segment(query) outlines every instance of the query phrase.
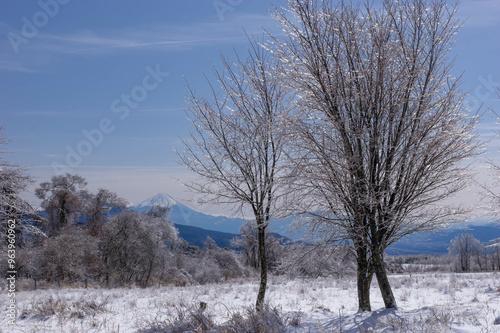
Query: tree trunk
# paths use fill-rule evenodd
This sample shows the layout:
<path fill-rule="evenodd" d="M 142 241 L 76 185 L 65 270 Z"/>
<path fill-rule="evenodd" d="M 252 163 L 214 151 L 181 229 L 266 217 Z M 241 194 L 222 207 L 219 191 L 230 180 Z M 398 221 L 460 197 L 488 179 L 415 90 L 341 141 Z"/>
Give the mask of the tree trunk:
<path fill-rule="evenodd" d="M 481 257 L 480 250 L 477 250 L 476 257 L 477 257 L 477 261 L 479 268 L 479 269 L 482 273 L 483 269 L 482 266 Z"/>
<path fill-rule="evenodd" d="M 369 267 L 369 263 L 367 259 L 367 252 L 365 248 L 361 249 L 357 249 L 357 283 L 358 297 L 359 311 L 371 311 L 370 298 L 370 287 L 373 275 L 373 270 Z"/>
<path fill-rule="evenodd" d="M 373 264 L 378 283 L 382 296 L 386 309 L 397 309 L 397 304 L 390 285 L 387 275 L 384 263 L 384 255 L 383 250 L 376 250 L 373 254 Z"/>
<path fill-rule="evenodd" d="M 484 255 L 485 267 L 484 265 L 486 272 L 488 269 L 488 252 L 487 247 L 484 247 Z"/>
<path fill-rule="evenodd" d="M 261 309 L 264 303 L 265 295 L 267 284 L 267 258 L 266 253 L 265 234 L 265 230 L 266 226 L 262 223 L 258 223 L 258 246 L 259 250 L 260 272 L 260 284 L 256 304 L 256 309 L 259 310 Z"/>
<path fill-rule="evenodd" d="M 150 260 L 148 270 L 147 272 L 145 281 L 144 286 L 145 287 L 147 286 L 151 275 L 154 267 L 154 258 L 153 256 Z"/>

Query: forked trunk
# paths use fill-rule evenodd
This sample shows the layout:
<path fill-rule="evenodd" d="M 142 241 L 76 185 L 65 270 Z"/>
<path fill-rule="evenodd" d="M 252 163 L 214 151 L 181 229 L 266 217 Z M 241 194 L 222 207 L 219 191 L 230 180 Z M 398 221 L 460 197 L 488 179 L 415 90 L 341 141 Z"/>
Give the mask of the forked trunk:
<path fill-rule="evenodd" d="M 265 233 L 265 227 L 261 222 L 258 226 L 258 244 L 259 252 L 260 270 L 261 268 L 260 275 L 260 284 L 256 304 L 256 309 L 259 310 L 261 309 L 264 303 L 265 296 L 267 284 L 267 258 L 266 254 Z"/>
<path fill-rule="evenodd" d="M 397 309 L 397 304 L 390 285 L 386 271 L 384 263 L 384 257 L 383 250 L 379 250 L 379 251 L 373 254 L 373 264 L 378 283 L 381 293 L 386 309 Z"/>
<path fill-rule="evenodd" d="M 371 311 L 370 296 L 370 287 L 373 276 L 373 271 L 369 265 L 367 257 L 367 251 L 364 249 L 357 249 L 357 283 L 358 297 L 359 311 Z"/>

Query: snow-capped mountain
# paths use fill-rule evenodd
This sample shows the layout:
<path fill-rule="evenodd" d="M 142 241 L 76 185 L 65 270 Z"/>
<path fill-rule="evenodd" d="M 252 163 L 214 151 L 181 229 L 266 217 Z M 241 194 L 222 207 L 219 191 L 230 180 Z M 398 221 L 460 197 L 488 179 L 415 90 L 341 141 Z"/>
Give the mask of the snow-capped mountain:
<path fill-rule="evenodd" d="M 187 206 L 166 193 L 159 193 L 135 205 L 128 207 L 133 210 L 145 212 L 154 206 L 171 207 L 170 218 L 174 223 L 178 224 L 191 226 L 228 233 L 239 234 L 239 227 L 244 224 L 245 220 L 238 218 L 232 218 L 221 216 L 216 216 L 203 213 Z"/>
<path fill-rule="evenodd" d="M 214 235 L 206 232 L 215 231 L 232 234 L 239 234 L 239 227 L 245 223 L 243 219 L 205 214 L 185 205 L 166 193 L 160 193 L 128 208 L 133 210 L 147 212 L 152 206 L 159 205 L 163 207 L 170 206 L 172 209 L 170 213 L 170 219 L 177 225 L 189 226 L 188 228 L 179 227 L 182 236 L 188 239 L 190 243 L 197 245 L 202 244 L 208 235 L 217 240 L 225 238 L 226 243 L 235 235 Z M 465 233 L 470 233 L 481 242 L 486 242 L 492 244 L 497 242 L 491 240 L 500 237 L 500 226 L 497 222 L 486 225 L 478 226 L 471 225 L 466 228 L 453 228 L 441 230 L 441 232 L 436 234 L 419 234 L 405 238 L 390 246 L 387 250 L 387 254 L 446 254 L 450 245 L 450 241 L 460 234 Z M 288 235 L 286 225 L 286 221 L 277 221 L 273 229 L 283 235 Z M 206 229 L 202 230 L 189 227 L 194 227 Z M 283 224 L 282 228 L 278 227 Z"/>
<path fill-rule="evenodd" d="M 185 206 L 173 197 L 166 193 L 159 193 L 135 205 L 131 206 L 134 210 L 140 211 L 144 211 L 154 206 L 167 207 L 169 206 L 172 207 L 176 205 L 180 205 Z"/>

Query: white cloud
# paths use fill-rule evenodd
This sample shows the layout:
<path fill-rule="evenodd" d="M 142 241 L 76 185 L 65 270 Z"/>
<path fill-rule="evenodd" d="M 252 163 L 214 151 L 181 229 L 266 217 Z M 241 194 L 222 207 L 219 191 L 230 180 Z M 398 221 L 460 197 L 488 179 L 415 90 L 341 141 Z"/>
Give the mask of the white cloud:
<path fill-rule="evenodd" d="M 116 31 L 100 31 L 84 30 L 63 35 L 41 34 L 37 37 L 39 41 L 37 47 L 45 51 L 75 54 L 94 54 L 140 50 L 154 48 L 161 48 L 175 51 L 194 48 L 200 45 L 207 45 L 225 43 L 235 43 L 246 39 L 243 28 L 250 34 L 261 34 L 261 26 L 275 21 L 267 15 L 244 15 L 242 16 L 235 16 L 230 20 L 222 22 L 199 22 L 195 24 L 177 25 L 161 25 L 139 28 L 135 27 Z"/>
<path fill-rule="evenodd" d="M 37 69 L 33 68 L 32 64 L 27 64 L 21 61 L 7 60 L 0 60 L 0 71 L 9 71 L 25 73 L 33 74 L 36 73 L 40 73 L 41 71 Z"/>
<path fill-rule="evenodd" d="M 146 112 L 144 113 L 151 112 L 176 112 L 185 110 L 185 108 L 183 107 L 176 107 L 172 108 L 156 108 L 144 109 L 140 109 L 136 112 Z"/>
<path fill-rule="evenodd" d="M 22 116 L 48 116 L 46 117 L 60 116 L 65 115 L 65 113 L 60 111 L 54 111 L 38 110 L 34 110 L 36 111 L 31 111 L 15 112 L 15 115 Z"/>
<path fill-rule="evenodd" d="M 46 157 L 56 159 L 60 159 L 64 158 L 64 155 L 60 154 L 45 154 L 47 155 L 43 155 Z"/>
<path fill-rule="evenodd" d="M 178 51 L 190 50 L 200 46 L 228 44 L 236 44 L 247 40 L 243 28 L 250 34 L 262 34 L 261 26 L 266 26 L 275 21 L 268 15 L 233 15 L 230 20 L 222 21 L 188 22 L 182 25 L 176 25 L 168 24 L 138 27 L 129 27 L 118 30 L 109 30 L 97 31 L 88 29 L 57 34 L 39 33 L 25 44 L 19 45 L 19 52 L 15 53 L 9 42 L 0 43 L 0 71 L 12 71 L 31 74 L 45 71 L 51 63 L 57 63 L 60 57 L 70 55 L 98 56 L 104 54 L 119 52 L 134 52 L 147 50 Z M 0 32 L 9 32 L 0 26 Z"/>

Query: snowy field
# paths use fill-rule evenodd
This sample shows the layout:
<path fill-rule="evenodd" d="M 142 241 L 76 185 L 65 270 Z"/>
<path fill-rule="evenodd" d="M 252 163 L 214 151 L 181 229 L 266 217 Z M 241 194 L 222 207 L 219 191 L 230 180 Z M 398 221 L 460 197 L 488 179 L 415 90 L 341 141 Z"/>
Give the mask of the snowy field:
<path fill-rule="evenodd" d="M 280 319 L 268 319 L 278 332 L 282 331 L 289 332 L 500 332 L 500 325 L 494 325 L 495 319 L 500 316 L 500 273 L 476 273 L 464 274 L 442 273 L 391 275 L 390 279 L 399 305 L 398 311 L 385 311 L 375 280 L 371 291 L 372 313 L 357 313 L 357 303 L 355 278 L 339 280 L 333 278 L 299 279 L 289 281 L 282 277 L 271 277 L 267 297 L 270 307 L 276 309 Z M 0 332 L 140 332 L 144 333 L 177 331 L 168 329 L 176 326 L 182 332 L 181 319 L 188 322 L 193 315 L 199 319 L 199 326 L 205 320 L 216 326 L 230 321 L 235 322 L 251 315 L 250 306 L 254 304 L 257 290 L 257 281 L 246 281 L 240 280 L 226 283 L 180 287 L 105 289 L 56 289 L 16 292 L 16 298 L 19 317 L 14 326 L 8 325 L 7 310 L 7 293 L 3 289 L 1 297 L 3 315 L 0 328 Z M 207 308 L 202 314 L 196 310 L 201 302 L 207 303 Z"/>

